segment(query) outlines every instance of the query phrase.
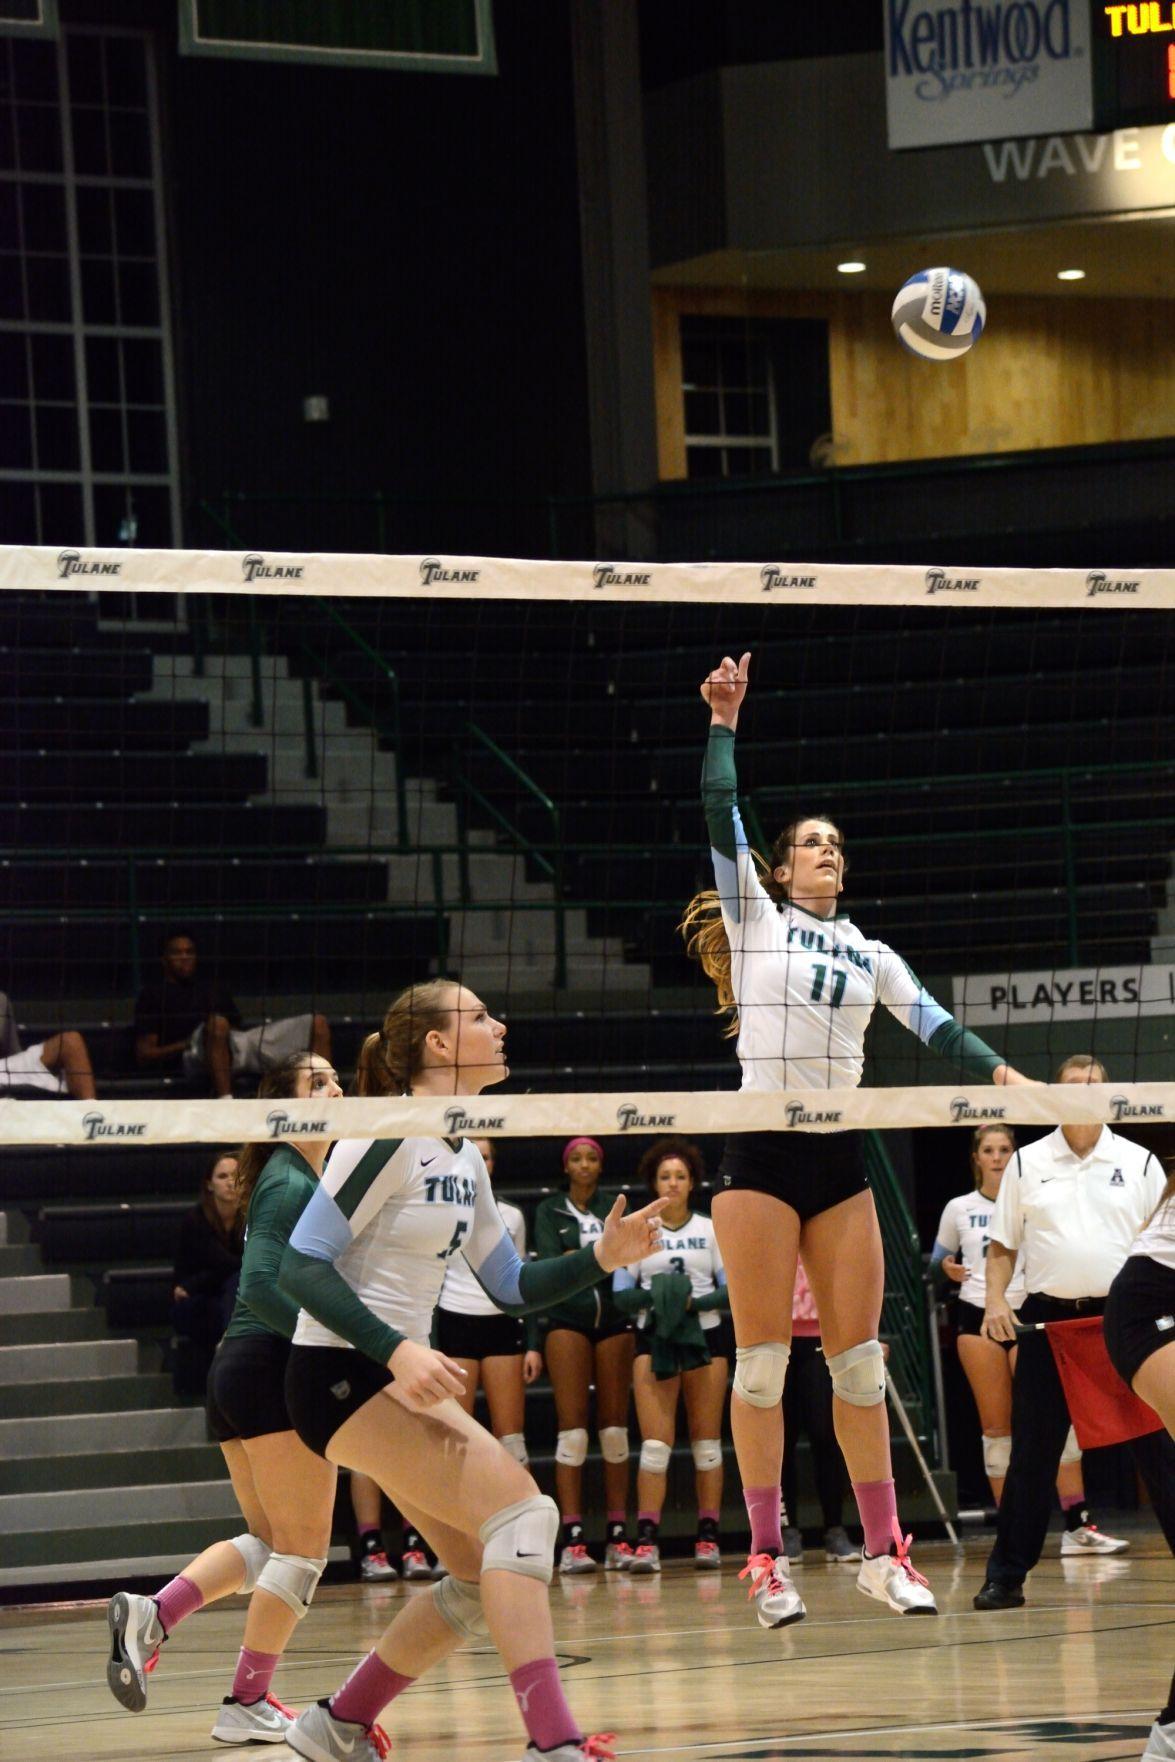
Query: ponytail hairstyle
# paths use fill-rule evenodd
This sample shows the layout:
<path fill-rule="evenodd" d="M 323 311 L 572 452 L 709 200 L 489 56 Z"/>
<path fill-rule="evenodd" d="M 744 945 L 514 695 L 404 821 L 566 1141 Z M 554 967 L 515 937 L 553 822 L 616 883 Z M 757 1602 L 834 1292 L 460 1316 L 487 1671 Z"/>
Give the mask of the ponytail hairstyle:
<path fill-rule="evenodd" d="M 257 1182 L 270 1158 L 282 1146 L 276 1142 L 248 1142 L 236 1153 L 237 1163 L 236 1187 L 238 1220 L 243 1223 Z M 315 1055 L 309 1051 L 298 1054 L 264 1074 L 258 1086 L 258 1099 L 290 1099 L 296 1095 L 298 1076 Z"/>
<path fill-rule="evenodd" d="M 687 905 L 677 929 L 684 939 L 687 956 L 698 961 L 716 989 L 718 999 L 715 1014 L 730 1016 L 722 1037 L 731 1038 L 738 1034 L 739 1020 L 731 976 L 731 953 L 721 909 L 721 897 L 717 889 L 707 889 L 696 894 Z M 775 878 L 776 868 L 790 865 L 799 827 L 809 820 L 837 826 L 830 816 L 822 814 L 799 814 L 785 826 L 772 844 L 769 863 L 756 849 L 749 849 L 757 877 L 764 890 L 781 911 L 789 896 L 786 886 Z"/>
<path fill-rule="evenodd" d="M 1014 1153 L 1017 1147 L 1015 1133 L 1012 1127 L 994 1123 L 976 1127 L 972 1132 L 970 1149 L 971 1169 L 975 1188 L 978 1192 L 981 1185 L 981 1175 L 976 1163 L 976 1156 L 981 1144 L 986 1136 L 996 1133 L 1003 1135 L 1010 1141 Z"/>
<path fill-rule="evenodd" d="M 401 1095 L 409 1093 L 412 1080 L 422 1069 L 425 1040 L 430 1032 L 448 1029 L 460 983 L 450 978 L 440 978 L 408 986 L 389 1006 L 380 1030 L 365 1037 L 358 1057 L 354 1090 L 358 1096 Z"/>

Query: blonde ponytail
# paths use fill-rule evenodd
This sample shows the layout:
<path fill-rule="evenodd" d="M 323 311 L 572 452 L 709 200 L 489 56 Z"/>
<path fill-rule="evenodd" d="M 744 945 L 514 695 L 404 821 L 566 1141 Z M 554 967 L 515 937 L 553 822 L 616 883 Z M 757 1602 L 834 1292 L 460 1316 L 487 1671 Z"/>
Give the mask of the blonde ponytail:
<path fill-rule="evenodd" d="M 739 1029 L 739 1019 L 731 974 L 731 952 L 721 908 L 721 897 L 716 889 L 707 889 L 695 895 L 687 905 L 677 929 L 684 939 L 687 956 L 698 961 L 716 989 L 718 1001 L 714 1014 L 730 1016 L 723 1030 L 723 1038 L 735 1038 Z M 756 850 L 751 852 L 761 883 L 773 897 L 782 897 L 782 891 L 774 880 L 768 865 Z"/>
<path fill-rule="evenodd" d="M 412 1079 L 422 1069 L 424 1042 L 431 1031 L 448 1029 L 453 1012 L 459 981 L 441 978 L 411 985 L 395 999 L 387 1010 L 380 1031 L 365 1037 L 357 1061 L 355 1093 L 361 1096 L 409 1093 Z"/>

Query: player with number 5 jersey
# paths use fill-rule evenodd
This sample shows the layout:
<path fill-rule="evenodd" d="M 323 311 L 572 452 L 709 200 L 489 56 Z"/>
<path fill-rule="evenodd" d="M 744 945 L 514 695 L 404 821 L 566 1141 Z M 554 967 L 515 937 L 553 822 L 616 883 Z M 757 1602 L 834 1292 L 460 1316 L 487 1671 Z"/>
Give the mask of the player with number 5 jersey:
<path fill-rule="evenodd" d="M 496 1206 L 481 1153 L 467 1138 L 416 1138 L 338 1142 L 281 1263 L 281 1283 L 302 1307 L 285 1382 L 290 1416 L 303 1441 L 321 1457 L 372 1477 L 448 1569 L 429 1595 L 411 1600 L 336 1694 L 303 1712 L 285 1734 L 290 1749 L 313 1762 L 373 1762 L 387 1753 L 386 1737 L 375 1722 L 382 1709 L 462 1641 L 489 1634 L 499 1650 L 529 1736 L 526 1756 L 573 1762 L 608 1753 L 582 1733 L 564 1698 L 555 1658 L 548 1595 L 558 1514 L 523 1465 L 458 1404 L 462 1367 L 427 1342 L 448 1263 L 460 1253 L 486 1293 L 508 1315 L 536 1311 L 586 1288 L 658 1246 L 660 1201 L 629 1216 L 618 1199 L 591 1245 L 551 1261 L 523 1263 Z M 411 986 L 390 1006 L 379 1034 L 370 1036 L 361 1054 L 359 1087 L 363 1093 L 471 1097 L 506 1078 L 505 1029 L 472 992 L 452 980 Z"/>
<path fill-rule="evenodd" d="M 796 1131 L 781 1114 L 780 1131 L 733 1135 L 727 1142 L 712 1211 L 727 1277 L 736 1341 L 731 1424 L 752 1531 L 751 1553 L 745 1573 L 760 1624 L 774 1628 L 801 1619 L 806 1610 L 789 1577 L 780 1526 L 780 1484 L 783 1450 L 782 1396 L 790 1350 L 793 1287 L 800 1248 L 822 1324 L 823 1345 L 833 1386 L 835 1431 L 851 1477 L 866 1541 L 858 1588 L 902 1615 L 937 1613 L 927 1581 L 912 1566 L 897 1518 L 885 1401 L 886 1371 L 878 1337 L 884 1278 L 882 1242 L 859 1133 Z M 734 751 L 736 727 L 748 686 L 750 653 L 737 662 L 728 655 L 700 686 L 711 717 L 701 789 L 717 887 L 692 899 L 681 923 L 688 948 L 711 978 L 738 1044 L 743 1088 L 762 1092 L 856 1087 L 862 1077 L 864 1032 L 879 1003 L 970 1080 L 1027 1081 L 938 1004 L 890 946 L 866 935 L 837 911 L 846 867 L 842 831 L 824 813 L 800 815 L 782 830 L 767 862 L 751 850 L 739 815 Z"/>

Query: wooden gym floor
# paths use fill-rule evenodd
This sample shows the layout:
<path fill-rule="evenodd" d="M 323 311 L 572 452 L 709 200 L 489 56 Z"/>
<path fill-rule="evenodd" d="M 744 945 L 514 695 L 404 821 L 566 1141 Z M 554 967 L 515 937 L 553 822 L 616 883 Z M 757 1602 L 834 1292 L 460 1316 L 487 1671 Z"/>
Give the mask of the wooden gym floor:
<path fill-rule="evenodd" d="M 1138 1757 L 1175 1665 L 1175 1571 L 1159 1534 L 1141 1529 L 1126 1556 L 1061 1561 L 1055 1532 L 1021 1611 L 980 1615 L 970 1609 L 991 1537 L 973 1539 L 960 1555 L 945 1544 L 922 1545 L 915 1553 L 939 1597 L 939 1619 L 900 1617 L 857 1593 L 854 1567 L 828 1566 L 811 1553 L 798 1575 L 809 1619 L 779 1632 L 763 1632 L 749 1616 L 733 1556 L 720 1573 L 696 1574 L 687 1562 L 668 1562 L 660 1578 L 555 1581 L 551 1589 L 558 1649 L 572 1706 L 589 1730 L 615 1730 L 619 1755 L 673 1762 L 790 1762 L 794 1758 L 910 1758 L 920 1762 L 1110 1761 Z M 0 1757 L 88 1762 L 174 1762 L 226 1753 L 208 1738 L 214 1708 L 228 1686 L 241 1632 L 243 1604 L 234 1598 L 190 1618 L 168 1646 L 142 1716 L 118 1709 L 105 1687 L 106 1630 L 103 1603 L 0 1610 Z M 519 1762 L 526 1742 L 496 1653 L 468 1648 L 394 1704 L 385 1721 L 402 1762 Z M 324 1586 L 277 1674 L 276 1693 L 295 1707 L 331 1691 L 376 1638 L 405 1596 L 427 1594 L 426 1586 Z M 252 1755 L 290 1756 L 285 1746 L 252 1747 Z"/>

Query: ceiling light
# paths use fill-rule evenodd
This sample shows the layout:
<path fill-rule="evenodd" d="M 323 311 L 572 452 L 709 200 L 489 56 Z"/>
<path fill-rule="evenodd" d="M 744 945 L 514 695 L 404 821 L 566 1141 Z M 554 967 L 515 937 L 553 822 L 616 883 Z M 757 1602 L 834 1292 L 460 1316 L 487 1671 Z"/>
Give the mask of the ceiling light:
<path fill-rule="evenodd" d="M 838 272 L 844 274 L 855 274 L 864 272 L 868 266 L 863 262 L 858 260 L 846 260 L 837 265 Z"/>
<path fill-rule="evenodd" d="M 1086 271 L 1076 268 L 1072 268 L 1057 272 L 1057 279 L 1064 281 L 1077 281 L 1085 278 Z"/>

